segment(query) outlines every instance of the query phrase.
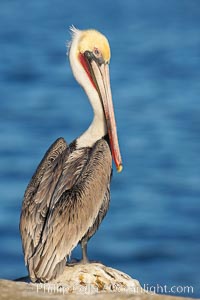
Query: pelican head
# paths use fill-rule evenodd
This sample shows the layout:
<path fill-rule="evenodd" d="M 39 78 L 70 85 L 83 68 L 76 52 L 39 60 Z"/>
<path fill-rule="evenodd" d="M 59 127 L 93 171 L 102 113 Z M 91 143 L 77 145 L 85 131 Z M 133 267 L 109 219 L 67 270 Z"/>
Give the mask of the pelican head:
<path fill-rule="evenodd" d="M 99 32 L 95 30 L 85 30 L 87 31 L 83 31 L 79 42 L 78 49 L 79 53 L 84 53 L 87 51 L 88 51 L 94 55 L 94 56 L 97 60 L 99 59 L 105 62 L 109 63 L 111 54 L 110 51 L 110 47 L 107 38 Z"/>
<path fill-rule="evenodd" d="M 73 27 L 71 28 L 72 34 L 72 39 L 69 50 L 69 59 L 74 76 L 79 83 L 84 89 L 90 101 L 94 111 L 94 119 L 89 129 L 78 139 L 82 147 L 84 145 L 83 140 L 88 142 L 92 140 L 93 144 L 97 139 L 101 138 L 108 133 L 111 151 L 118 172 L 122 171 L 122 163 L 118 141 L 116 125 L 110 85 L 109 65 L 111 54 L 109 43 L 106 37 L 94 29 L 81 31 Z"/>

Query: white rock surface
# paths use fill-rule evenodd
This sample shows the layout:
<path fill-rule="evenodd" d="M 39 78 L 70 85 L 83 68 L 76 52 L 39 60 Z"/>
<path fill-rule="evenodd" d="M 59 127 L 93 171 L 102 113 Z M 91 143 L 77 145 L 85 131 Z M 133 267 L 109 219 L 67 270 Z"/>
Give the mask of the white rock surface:
<path fill-rule="evenodd" d="M 47 292 L 57 292 L 65 294 L 69 293 L 80 294 L 93 294 L 101 292 L 122 292 L 140 294 L 145 292 L 141 287 L 138 281 L 132 278 L 126 274 L 122 272 L 109 267 L 103 265 L 99 263 L 91 263 L 89 264 L 77 264 L 66 266 L 64 273 L 59 277 L 55 280 L 50 283 L 42 284 L 38 284 L 38 289 L 46 289 Z"/>
<path fill-rule="evenodd" d="M 21 281 L 0 280 L 0 299 L 11 300 L 9 299 L 22 300 L 75 300 L 143 300 L 189 300 L 189 298 L 174 297 L 168 296 L 151 294 L 144 291 L 141 287 L 138 281 L 125 274 L 120 271 L 110 268 L 98 263 L 93 263 L 91 264 L 83 265 L 77 264 L 73 266 L 66 266 L 64 273 L 55 281 L 47 284 L 33 283 L 27 283 L 30 282 L 28 277 L 21 278 Z"/>

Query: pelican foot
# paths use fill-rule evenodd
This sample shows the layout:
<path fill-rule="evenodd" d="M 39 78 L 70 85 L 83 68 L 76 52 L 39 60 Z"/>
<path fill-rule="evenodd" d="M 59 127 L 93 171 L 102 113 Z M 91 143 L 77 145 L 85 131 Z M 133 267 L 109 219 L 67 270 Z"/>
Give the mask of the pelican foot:
<path fill-rule="evenodd" d="M 75 266 L 76 265 L 80 265 L 78 264 L 82 265 L 87 264 L 97 263 L 102 264 L 101 261 L 91 260 L 89 260 L 85 258 L 83 259 L 79 259 L 81 260 L 76 259 L 72 259 L 71 261 L 66 263 L 66 266 L 71 267 Z"/>
<path fill-rule="evenodd" d="M 86 257 L 82 258 L 79 262 L 79 264 L 88 264 L 92 262 L 90 261 L 88 261 L 90 260 Z"/>
<path fill-rule="evenodd" d="M 79 260 L 79 262 L 77 263 L 82 264 L 88 264 L 97 263 L 102 264 L 102 262 L 100 261 L 94 260 L 90 260 L 87 258 Z"/>

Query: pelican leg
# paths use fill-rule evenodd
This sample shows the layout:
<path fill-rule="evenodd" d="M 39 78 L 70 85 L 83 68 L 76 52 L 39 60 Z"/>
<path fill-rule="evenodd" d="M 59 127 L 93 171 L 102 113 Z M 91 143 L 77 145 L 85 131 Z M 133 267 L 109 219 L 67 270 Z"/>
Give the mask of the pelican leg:
<path fill-rule="evenodd" d="M 85 239 L 82 239 L 81 242 L 82 256 L 82 261 L 81 259 L 80 263 L 85 264 L 89 263 L 89 260 L 87 254 L 87 241 L 89 240 Z"/>

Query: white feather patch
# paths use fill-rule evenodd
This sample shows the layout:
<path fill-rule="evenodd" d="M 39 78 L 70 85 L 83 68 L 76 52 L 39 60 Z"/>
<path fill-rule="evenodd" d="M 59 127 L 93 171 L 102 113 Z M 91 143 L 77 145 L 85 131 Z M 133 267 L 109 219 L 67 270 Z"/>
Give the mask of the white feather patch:
<path fill-rule="evenodd" d="M 73 40 L 77 34 L 80 34 L 80 30 L 78 29 L 73 25 L 72 24 L 69 28 L 71 36 L 72 36 L 72 39 L 71 40 L 66 42 L 66 46 L 67 50 L 66 54 L 68 57 L 70 49 L 70 48 L 73 41 Z"/>

